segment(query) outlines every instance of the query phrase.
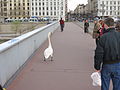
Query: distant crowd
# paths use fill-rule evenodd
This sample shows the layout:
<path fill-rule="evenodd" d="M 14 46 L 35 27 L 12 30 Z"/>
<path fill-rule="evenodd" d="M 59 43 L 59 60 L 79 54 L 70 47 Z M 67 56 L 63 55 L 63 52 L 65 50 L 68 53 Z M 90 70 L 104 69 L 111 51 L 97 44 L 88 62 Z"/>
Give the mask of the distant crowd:
<path fill-rule="evenodd" d="M 105 25 L 104 20 L 95 20 L 94 23 L 93 36 L 94 39 L 96 39 L 96 43 L 97 45 L 98 41 L 103 34 L 109 32 L 107 31 L 109 30 L 105 29 Z M 120 33 L 120 21 L 117 21 L 114 25 L 114 26 L 117 32 L 118 30 Z"/>

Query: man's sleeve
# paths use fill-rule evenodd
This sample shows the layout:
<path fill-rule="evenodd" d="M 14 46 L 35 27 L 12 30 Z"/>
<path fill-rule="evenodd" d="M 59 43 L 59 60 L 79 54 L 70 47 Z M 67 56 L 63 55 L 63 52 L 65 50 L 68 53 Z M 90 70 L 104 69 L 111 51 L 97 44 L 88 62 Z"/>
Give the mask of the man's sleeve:
<path fill-rule="evenodd" d="M 96 70 L 100 70 L 101 66 L 101 64 L 103 61 L 104 49 L 103 50 L 104 46 L 104 38 L 100 38 L 100 40 L 99 40 L 95 51 L 94 62 L 94 67 Z"/>

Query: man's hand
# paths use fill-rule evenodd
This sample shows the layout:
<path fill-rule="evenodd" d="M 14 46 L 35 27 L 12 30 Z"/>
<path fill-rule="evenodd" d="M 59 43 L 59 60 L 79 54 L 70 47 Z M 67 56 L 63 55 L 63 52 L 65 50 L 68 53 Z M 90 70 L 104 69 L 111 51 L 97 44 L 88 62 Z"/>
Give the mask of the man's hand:
<path fill-rule="evenodd" d="M 95 72 L 100 72 L 102 70 L 95 70 Z"/>

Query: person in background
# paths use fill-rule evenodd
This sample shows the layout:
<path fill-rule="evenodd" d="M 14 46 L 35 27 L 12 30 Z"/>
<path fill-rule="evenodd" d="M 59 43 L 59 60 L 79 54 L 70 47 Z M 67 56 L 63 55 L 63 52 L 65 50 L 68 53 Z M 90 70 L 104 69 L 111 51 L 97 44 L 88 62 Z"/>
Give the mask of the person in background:
<path fill-rule="evenodd" d="M 96 45 L 97 45 L 99 38 L 99 33 L 100 25 L 98 21 L 94 21 L 94 25 L 93 34 L 93 39 L 96 39 Z"/>
<path fill-rule="evenodd" d="M 60 22 L 59 20 L 61 28 L 61 32 L 63 32 L 64 24 L 64 20 L 61 18 Z"/>
<path fill-rule="evenodd" d="M 116 29 L 119 33 L 120 31 L 120 21 L 118 21 L 115 26 Z"/>
<path fill-rule="evenodd" d="M 113 86 L 113 90 L 120 90 L 120 33 L 115 30 L 114 21 L 112 18 L 108 18 L 104 20 L 105 25 L 104 26 L 107 31 L 108 29 L 108 32 L 102 35 L 99 40 L 98 44 L 95 51 L 94 62 L 94 67 L 96 71 L 97 72 L 101 72 L 101 79 L 102 83 L 101 90 L 109 90 L 110 80 L 112 80 Z"/>
<path fill-rule="evenodd" d="M 84 33 L 88 33 L 88 29 L 89 25 L 88 20 L 85 20 L 84 25 Z"/>

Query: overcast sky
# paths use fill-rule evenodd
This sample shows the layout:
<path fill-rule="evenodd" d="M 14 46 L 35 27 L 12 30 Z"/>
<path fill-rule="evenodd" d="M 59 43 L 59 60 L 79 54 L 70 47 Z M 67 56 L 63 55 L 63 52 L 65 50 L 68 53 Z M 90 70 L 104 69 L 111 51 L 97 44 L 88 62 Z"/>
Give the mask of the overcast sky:
<path fill-rule="evenodd" d="M 86 4 L 87 2 L 87 0 L 68 0 L 68 10 L 71 9 L 69 10 L 74 10 L 78 4 Z"/>

